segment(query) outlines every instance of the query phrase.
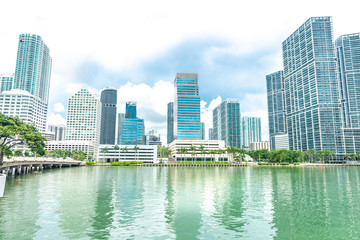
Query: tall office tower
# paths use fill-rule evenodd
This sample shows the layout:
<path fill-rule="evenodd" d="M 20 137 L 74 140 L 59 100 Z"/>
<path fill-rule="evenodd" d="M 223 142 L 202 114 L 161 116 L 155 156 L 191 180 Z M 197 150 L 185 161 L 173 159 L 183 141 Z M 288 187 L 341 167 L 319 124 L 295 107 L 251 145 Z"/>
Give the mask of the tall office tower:
<path fill-rule="evenodd" d="M 208 140 L 213 140 L 214 139 L 213 136 L 213 128 L 209 128 L 209 135 Z"/>
<path fill-rule="evenodd" d="M 283 139 L 287 137 L 286 122 L 285 107 L 285 91 L 284 86 L 283 71 L 279 71 L 274 73 L 273 73 L 266 76 L 267 93 L 268 111 L 269 124 L 270 146 L 270 150 L 277 150 L 276 138 L 274 137 L 281 134 Z M 288 149 L 288 144 L 283 144 L 277 145 L 281 148 Z M 286 138 L 285 142 L 286 143 Z"/>
<path fill-rule="evenodd" d="M 353 34 L 349 34 L 341 36 L 335 41 L 335 45 L 337 56 L 339 73 L 341 102 L 343 113 L 345 148 L 345 153 L 355 153 L 360 152 L 360 33 Z"/>
<path fill-rule="evenodd" d="M 174 81 L 175 88 L 174 111 L 174 138 L 178 140 L 201 140 L 200 108 L 200 101 L 198 81 L 198 74 L 182 73 L 177 73 L 176 77 Z"/>
<path fill-rule="evenodd" d="M 49 125 L 48 127 L 48 131 L 52 133 L 54 133 L 54 141 L 63 141 L 65 140 L 66 126 L 62 125 Z"/>
<path fill-rule="evenodd" d="M 174 107 L 174 103 L 173 102 L 169 102 L 167 106 L 167 144 L 170 144 L 174 139 Z"/>
<path fill-rule="evenodd" d="M 242 141 L 241 143 L 242 147 L 250 147 L 250 143 L 256 142 L 260 142 L 262 141 L 261 136 L 261 118 L 259 117 L 252 117 L 244 116 L 246 117 L 242 117 L 241 124 Z"/>
<path fill-rule="evenodd" d="M 205 123 L 203 122 L 201 122 L 201 140 L 205 140 Z"/>
<path fill-rule="evenodd" d="M 100 137 L 101 113 L 101 105 L 100 101 L 93 96 L 87 89 L 82 89 L 76 93 L 76 94 L 69 98 L 68 102 L 67 115 L 66 133 L 65 140 L 89 141 L 93 143 L 96 150 L 99 143 Z"/>
<path fill-rule="evenodd" d="M 294 150 L 305 151 L 309 149 L 326 150 L 337 153 L 344 153 L 344 145 L 343 136 L 341 128 L 342 121 L 339 91 L 339 83 L 337 74 L 335 52 L 333 42 L 332 21 L 331 17 L 313 17 L 309 19 L 284 41 L 282 45 L 284 69 L 285 103 L 286 109 L 286 121 L 288 133 L 290 150 Z"/>
<path fill-rule="evenodd" d="M 0 93 L 2 93 L 4 91 L 10 91 L 13 87 L 14 74 L 12 73 L 0 73 L 0 85 L 1 83 L 0 89 Z"/>
<path fill-rule="evenodd" d="M 119 132 L 119 138 L 122 140 L 118 140 L 119 143 L 123 145 L 145 145 L 146 141 L 145 136 L 145 127 L 144 120 L 136 117 L 137 114 L 136 109 L 136 102 L 127 102 L 126 105 L 126 110 L 125 117 L 119 115 L 119 126 L 118 124 Z"/>
<path fill-rule="evenodd" d="M 122 124 L 122 137 L 121 144 L 124 145 L 145 145 L 145 128 L 144 121 L 143 119 L 135 118 L 124 118 Z"/>
<path fill-rule="evenodd" d="M 119 113 L 118 116 L 118 134 L 117 143 L 118 145 L 122 145 L 122 127 L 123 119 L 125 118 L 125 114 L 123 113 Z"/>
<path fill-rule="evenodd" d="M 13 89 L 9 91 L 5 91 L 0 94 L 0 112 L 8 116 L 16 117 L 28 124 L 34 123 L 36 127 L 41 133 L 45 133 L 46 128 L 47 106 L 39 97 L 34 96 L 28 92 L 23 90 Z"/>
<path fill-rule="evenodd" d="M 240 103 L 238 99 L 226 99 L 213 110 L 213 131 L 212 135 L 214 140 L 224 140 L 226 145 L 227 146 L 241 148 L 241 122 Z"/>
<path fill-rule="evenodd" d="M 49 53 L 49 49 L 40 36 L 33 34 L 26 33 L 24 34 L 20 34 L 18 48 L 14 82 L 12 87 L 15 89 L 19 89 L 27 91 L 33 95 L 40 98 L 47 104 L 48 102 L 49 91 L 52 60 Z"/>
<path fill-rule="evenodd" d="M 126 105 L 126 109 L 125 118 L 136 118 L 137 116 L 136 106 L 136 102 L 127 102 Z"/>
<path fill-rule="evenodd" d="M 100 101 L 102 106 L 101 117 L 100 143 L 101 144 L 109 144 L 113 145 L 115 142 L 116 120 L 117 89 L 109 88 L 105 88 L 101 93 Z"/>

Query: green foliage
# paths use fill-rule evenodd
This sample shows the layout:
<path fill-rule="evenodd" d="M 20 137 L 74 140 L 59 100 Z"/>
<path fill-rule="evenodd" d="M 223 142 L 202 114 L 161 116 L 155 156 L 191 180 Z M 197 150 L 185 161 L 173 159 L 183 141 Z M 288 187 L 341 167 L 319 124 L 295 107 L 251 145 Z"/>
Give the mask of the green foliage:
<path fill-rule="evenodd" d="M 45 154 L 45 146 L 46 138 L 42 136 L 42 135 L 36 128 L 34 124 L 29 124 L 25 123 L 18 118 L 6 116 L 0 113 L 0 136 L 1 140 L 0 149 L 0 167 L 3 163 L 3 156 L 12 148 L 17 145 L 25 145 L 34 153 L 41 156 Z"/>
<path fill-rule="evenodd" d="M 141 164 L 144 162 L 140 161 L 120 161 L 118 162 L 111 162 L 111 165 L 121 165 L 128 166 L 134 164 Z"/>
<path fill-rule="evenodd" d="M 94 165 L 96 163 L 92 162 L 88 161 L 87 163 L 86 161 L 86 165 Z"/>

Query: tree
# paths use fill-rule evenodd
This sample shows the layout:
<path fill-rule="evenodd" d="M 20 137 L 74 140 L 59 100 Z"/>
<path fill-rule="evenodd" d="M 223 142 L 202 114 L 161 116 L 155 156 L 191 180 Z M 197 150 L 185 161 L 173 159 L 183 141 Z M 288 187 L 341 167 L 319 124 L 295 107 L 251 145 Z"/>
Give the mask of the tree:
<path fill-rule="evenodd" d="M 193 159 L 193 165 L 194 163 L 194 156 L 196 156 L 196 147 L 192 145 L 189 147 L 189 149 L 192 153 Z"/>
<path fill-rule="evenodd" d="M 133 149 L 135 152 L 135 159 L 137 162 L 137 158 L 138 156 L 137 155 L 139 149 L 140 149 L 136 144 Z"/>
<path fill-rule="evenodd" d="M 181 152 L 183 156 L 183 161 L 185 165 L 185 155 L 187 152 L 188 151 L 187 148 L 183 147 L 180 149 L 180 153 Z"/>
<path fill-rule="evenodd" d="M 123 148 L 123 153 L 128 153 L 128 148 L 126 147 Z M 124 160 L 125 160 L 125 156 L 124 156 Z M 125 155 L 125 154 L 124 154 Z"/>
<path fill-rule="evenodd" d="M 36 128 L 34 124 L 29 124 L 25 123 L 19 119 L 14 117 L 10 117 L 0 113 L 0 138 L 1 136 L 0 145 L 0 167 L 3 163 L 4 157 L 6 151 L 10 150 L 17 145 L 27 145 L 33 153 L 37 154 L 41 156 L 45 154 L 45 146 L 46 138 L 42 136 L 40 132 Z"/>
<path fill-rule="evenodd" d="M 116 145 L 112 148 L 116 151 L 114 152 L 119 151 L 120 147 L 116 144 Z M 119 157 L 118 162 L 120 158 L 120 154 L 119 152 Z"/>
<path fill-rule="evenodd" d="M 205 149 L 204 151 L 205 147 L 206 146 L 200 145 L 199 150 L 200 148 L 201 154 L 203 157 L 205 154 Z M 205 164 L 205 156 L 203 159 L 203 163 Z"/>
<path fill-rule="evenodd" d="M 108 153 L 108 149 L 109 148 L 105 147 L 101 149 L 101 153 L 103 153 L 103 156 L 105 162 L 105 153 Z"/>

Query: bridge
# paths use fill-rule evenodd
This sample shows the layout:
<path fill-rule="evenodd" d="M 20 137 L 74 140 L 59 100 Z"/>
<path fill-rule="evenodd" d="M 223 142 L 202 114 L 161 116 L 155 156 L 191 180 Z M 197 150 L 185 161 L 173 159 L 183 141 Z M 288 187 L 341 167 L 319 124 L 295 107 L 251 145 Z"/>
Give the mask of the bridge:
<path fill-rule="evenodd" d="M 58 168 L 67 167 L 78 166 L 82 166 L 86 165 L 85 162 L 79 161 L 74 160 L 70 158 L 63 159 L 59 158 L 29 157 L 16 157 L 12 159 L 5 159 L 2 166 L 0 166 L 0 172 L 8 175 L 12 175 L 30 172 L 33 171 L 41 171 L 44 169 Z"/>

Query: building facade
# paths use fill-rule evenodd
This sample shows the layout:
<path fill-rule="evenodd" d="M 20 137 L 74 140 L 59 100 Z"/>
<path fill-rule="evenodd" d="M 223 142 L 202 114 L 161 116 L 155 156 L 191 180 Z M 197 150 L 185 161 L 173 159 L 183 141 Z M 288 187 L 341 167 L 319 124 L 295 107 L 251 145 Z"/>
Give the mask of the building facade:
<path fill-rule="evenodd" d="M 200 108 L 200 101 L 198 81 L 198 74 L 182 73 L 177 73 L 174 82 L 175 89 L 174 110 L 174 138 L 180 140 L 200 140 L 201 138 Z"/>
<path fill-rule="evenodd" d="M 101 93 L 100 101 L 102 106 L 101 111 L 101 119 L 100 140 L 100 144 L 115 144 L 116 122 L 117 90 L 115 89 L 109 88 L 105 88 Z"/>
<path fill-rule="evenodd" d="M 240 101 L 237 99 L 227 99 L 224 101 L 213 110 L 213 130 L 212 135 L 213 139 L 218 140 L 224 140 L 226 145 L 227 146 L 241 148 L 241 124 Z"/>
<path fill-rule="evenodd" d="M 337 55 L 340 86 L 340 93 L 343 116 L 345 149 L 345 153 L 350 154 L 360 152 L 360 33 L 353 34 L 341 35 L 335 42 L 335 46 Z"/>
<path fill-rule="evenodd" d="M 134 119 L 130 118 L 124 118 L 122 122 L 122 139 L 121 141 L 122 145 L 145 145 L 145 128 L 144 121 L 143 119 L 135 118 Z"/>
<path fill-rule="evenodd" d="M 167 144 L 171 143 L 174 139 L 174 104 L 175 103 L 171 102 L 167 104 Z"/>
<path fill-rule="evenodd" d="M 267 141 L 263 141 L 265 142 L 251 142 L 250 145 L 250 151 L 252 151 L 264 149 L 270 150 L 269 142 Z"/>
<path fill-rule="evenodd" d="M 96 150 L 93 142 L 91 141 L 82 141 L 72 140 L 68 140 L 66 141 L 48 141 L 46 144 L 45 149 L 48 151 L 60 150 L 79 151 L 86 153 L 89 160 L 93 159 L 94 155 L 94 153 Z"/>
<path fill-rule="evenodd" d="M 106 162 L 133 161 L 137 161 L 149 163 L 157 163 L 157 145 L 120 145 L 118 149 L 114 149 L 114 145 L 100 145 L 98 152 L 98 162 Z"/>
<path fill-rule="evenodd" d="M 261 119 L 260 117 L 256 117 L 244 116 L 241 121 L 242 144 L 242 148 L 248 148 L 250 147 L 250 143 L 255 142 L 260 142 L 262 141 L 261 136 Z"/>
<path fill-rule="evenodd" d="M 12 73 L 0 73 L 0 93 L 4 92 L 5 91 L 11 91 L 9 90 L 13 89 L 14 74 Z"/>
<path fill-rule="evenodd" d="M 13 85 L 13 89 L 19 89 L 27 91 L 34 96 L 38 97 L 42 100 L 47 104 L 48 102 L 52 61 L 49 49 L 40 36 L 33 34 L 26 33 L 24 34 L 20 34 L 19 39 L 17 57 L 15 72 L 15 77 Z"/>
<path fill-rule="evenodd" d="M 46 130 L 47 108 L 47 104 L 38 97 L 35 96 L 26 91 L 17 89 L 13 89 L 9 91 L 5 91 L 0 94 L 0 112 L 7 116 L 16 117 L 28 124 L 34 123 L 37 129 L 43 134 Z"/>
<path fill-rule="evenodd" d="M 76 94 L 69 98 L 68 102 L 66 132 L 65 141 L 90 141 L 93 145 L 96 150 L 99 143 L 100 137 L 101 111 L 101 105 L 100 101 L 93 96 L 87 89 L 82 89 L 76 93 Z"/>
<path fill-rule="evenodd" d="M 213 128 L 209 128 L 209 133 L 208 131 L 209 137 L 208 135 L 208 140 L 214 140 L 213 135 Z"/>
<path fill-rule="evenodd" d="M 63 141 L 65 140 L 66 126 L 64 125 L 48 125 L 48 132 L 50 132 L 54 133 L 54 141 Z"/>
<path fill-rule="evenodd" d="M 125 117 L 125 113 L 119 113 L 118 116 L 118 134 L 117 143 L 118 145 L 122 145 L 122 124 L 123 120 Z"/>
<path fill-rule="evenodd" d="M 160 146 L 162 145 L 160 133 L 158 133 L 156 129 L 151 129 L 146 136 L 146 145 L 160 145 Z"/>
<path fill-rule="evenodd" d="M 275 142 L 277 138 L 274 136 L 287 134 L 286 124 L 285 105 L 285 92 L 283 75 L 283 71 L 280 71 L 273 73 L 266 76 L 267 96 L 268 109 L 269 127 L 270 149 L 275 150 L 276 142 Z"/>
<path fill-rule="evenodd" d="M 201 140 L 205 140 L 205 123 L 203 122 L 201 122 Z"/>
<path fill-rule="evenodd" d="M 133 102 L 131 101 L 126 103 L 126 109 L 125 118 L 137 118 L 137 113 L 136 102 Z"/>
<path fill-rule="evenodd" d="M 337 73 L 337 65 L 333 40 L 332 21 L 331 17 L 312 17 L 302 25 L 282 43 L 284 70 L 285 103 L 286 115 L 286 122 L 287 126 L 290 150 L 305 151 L 309 149 L 326 150 L 340 154 L 344 153 L 344 145 L 342 129 L 342 120 L 339 90 L 339 83 Z"/>

